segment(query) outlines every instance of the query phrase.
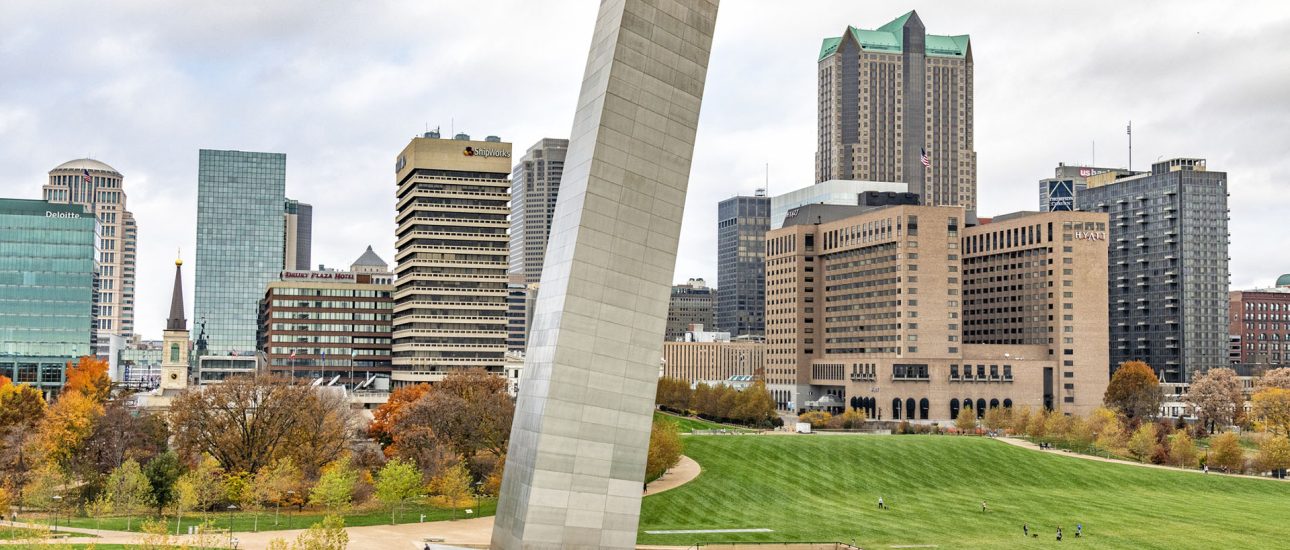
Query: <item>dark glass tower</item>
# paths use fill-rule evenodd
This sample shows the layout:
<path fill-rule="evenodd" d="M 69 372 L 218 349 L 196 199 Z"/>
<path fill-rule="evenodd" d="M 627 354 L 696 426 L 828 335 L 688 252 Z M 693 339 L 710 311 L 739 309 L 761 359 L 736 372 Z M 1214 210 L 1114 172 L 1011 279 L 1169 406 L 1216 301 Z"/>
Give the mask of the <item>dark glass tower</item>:
<path fill-rule="evenodd" d="M 765 336 L 765 235 L 770 229 L 771 199 L 760 189 L 755 196 L 736 196 L 720 202 L 718 208 L 718 263 L 716 324 L 720 330 L 729 332 L 734 336 L 748 335 Z"/>

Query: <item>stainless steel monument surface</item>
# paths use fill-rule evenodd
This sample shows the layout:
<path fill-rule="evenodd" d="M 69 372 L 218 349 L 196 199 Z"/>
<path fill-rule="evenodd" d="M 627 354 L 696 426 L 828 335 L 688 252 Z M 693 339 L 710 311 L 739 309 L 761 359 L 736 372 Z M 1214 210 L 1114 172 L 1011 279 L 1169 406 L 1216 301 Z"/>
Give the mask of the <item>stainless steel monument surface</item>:
<path fill-rule="evenodd" d="M 581 90 L 545 260 L 492 539 L 492 548 L 634 548 L 636 540 L 645 464 L 671 284 L 701 102 L 719 0 L 604 0 L 600 7 Z"/>

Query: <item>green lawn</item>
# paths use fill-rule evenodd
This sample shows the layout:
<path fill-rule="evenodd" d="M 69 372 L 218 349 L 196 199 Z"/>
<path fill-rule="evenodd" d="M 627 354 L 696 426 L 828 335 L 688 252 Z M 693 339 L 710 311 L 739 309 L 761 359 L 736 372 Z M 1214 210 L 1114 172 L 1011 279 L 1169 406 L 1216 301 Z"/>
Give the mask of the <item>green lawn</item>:
<path fill-rule="evenodd" d="M 257 528 L 254 514 L 242 511 L 210 513 L 206 516 L 213 521 L 215 529 L 228 529 L 231 521 L 234 532 L 264 531 L 307 528 L 314 523 L 321 522 L 326 513 L 319 510 L 308 509 L 301 513 L 291 512 L 284 508 L 276 526 L 274 522 L 274 509 L 270 508 L 260 513 Z M 466 517 L 464 510 L 452 510 L 418 503 L 403 506 L 397 516 L 398 523 L 413 523 L 418 521 L 424 512 L 427 521 L 458 519 Z M 388 506 L 352 511 L 345 516 L 345 526 L 350 527 L 390 524 L 391 515 Z M 81 528 L 126 531 L 127 517 L 110 517 L 97 520 L 85 517 L 78 517 L 64 523 L 73 528 Z M 495 513 L 496 499 L 484 498 L 479 510 L 474 510 L 469 516 L 473 517 L 481 513 L 487 517 Z M 201 514 L 185 514 L 182 519 L 180 530 L 186 534 L 188 526 L 201 524 L 203 518 Z M 140 531 L 141 524 L 140 517 L 135 516 L 130 526 L 131 531 Z M 172 515 L 168 520 L 172 534 L 175 526 L 175 519 Z"/>
<path fill-rule="evenodd" d="M 43 537 L 47 531 L 34 529 L 12 527 L 5 524 L 0 526 L 0 541 L 21 540 L 25 540 L 37 536 Z M 79 537 L 87 537 L 96 538 L 95 535 L 84 533 L 73 533 Z M 58 533 L 66 532 L 61 524 Z"/>
<path fill-rule="evenodd" d="M 704 467 L 700 477 L 684 486 L 644 499 L 639 544 L 689 545 L 698 542 L 773 541 L 852 541 L 866 548 L 933 544 L 945 548 L 993 548 L 1053 544 L 1056 527 L 1063 526 L 1067 542 L 1094 548 L 1270 548 L 1290 541 L 1290 524 L 1283 520 L 1290 504 L 1290 484 L 1106 463 L 1021 449 L 986 437 L 906 436 L 838 436 L 686 437 L 685 453 Z M 645 530 L 734 529 L 769 528 L 773 533 L 650 535 Z M 1022 522 L 1041 535 L 1038 539 L 1022 539 Z M 1083 522 L 1085 537 L 1073 539 L 1076 522 Z M 890 510 L 877 511 L 877 497 L 884 497 Z M 979 510 L 982 499 L 988 502 L 989 513 Z"/>
<path fill-rule="evenodd" d="M 693 417 L 689 417 L 656 411 L 654 414 L 654 421 L 666 420 L 677 424 L 680 433 L 691 433 L 697 430 L 717 430 L 740 431 L 752 431 L 745 428 L 740 428 L 728 425 L 716 423 Z"/>

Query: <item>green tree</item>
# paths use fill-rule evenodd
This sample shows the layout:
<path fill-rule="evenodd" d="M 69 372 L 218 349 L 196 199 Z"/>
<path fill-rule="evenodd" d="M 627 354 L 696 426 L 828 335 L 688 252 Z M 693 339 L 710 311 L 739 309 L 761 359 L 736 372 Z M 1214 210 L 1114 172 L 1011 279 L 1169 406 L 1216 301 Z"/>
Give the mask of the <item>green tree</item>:
<path fill-rule="evenodd" d="M 291 506 L 290 496 L 303 494 L 303 479 L 300 470 L 289 456 L 276 460 L 268 466 L 257 472 L 253 482 L 255 493 L 260 501 L 275 505 L 275 515 L 274 524 L 278 525 L 278 517 L 277 512 L 283 504 Z"/>
<path fill-rule="evenodd" d="M 1231 473 L 1241 473 L 1244 469 L 1245 462 L 1244 453 L 1239 444 L 1239 437 L 1233 432 L 1224 432 L 1210 439 L 1210 452 L 1207 464 L 1211 464 Z"/>
<path fill-rule="evenodd" d="M 63 473 L 54 464 L 46 462 L 30 472 L 25 486 L 22 492 L 22 504 L 29 507 L 53 512 L 59 500 L 53 497 L 60 496 L 60 491 L 67 480 Z"/>
<path fill-rule="evenodd" d="M 432 500 L 436 505 L 451 508 L 458 508 L 470 503 L 470 477 L 469 472 L 463 462 L 459 461 L 453 465 L 445 469 L 437 476 L 432 479 L 429 485 L 430 492 L 436 495 Z"/>
<path fill-rule="evenodd" d="M 1198 458 L 1198 452 L 1195 443 L 1186 430 L 1178 430 L 1171 437 L 1169 443 L 1169 456 L 1172 463 L 1183 468 L 1192 468 L 1196 466 Z"/>
<path fill-rule="evenodd" d="M 121 466 L 113 470 L 109 476 L 106 487 L 106 493 L 114 511 L 127 514 L 127 532 L 131 528 L 133 516 L 151 505 L 152 487 L 148 478 L 143 472 L 138 463 L 132 459 L 127 459 Z"/>
<path fill-rule="evenodd" d="M 646 464 L 646 480 L 652 480 L 662 476 L 669 469 L 678 463 L 682 452 L 682 446 L 678 429 L 675 423 L 665 420 L 663 421 L 655 421 L 652 425 Z"/>
<path fill-rule="evenodd" d="M 348 547 L 349 538 L 344 526 L 344 519 L 340 516 L 332 514 L 325 517 L 321 523 L 314 524 L 305 532 L 299 535 L 292 546 L 292 550 L 344 550 Z"/>
<path fill-rule="evenodd" d="M 758 379 L 750 386 L 738 392 L 735 399 L 736 403 L 731 417 L 748 426 L 767 428 L 771 426 L 773 420 L 776 416 L 776 405 L 767 388 L 764 380 Z"/>
<path fill-rule="evenodd" d="M 1275 471 L 1290 468 L 1290 440 L 1285 436 L 1271 436 L 1264 439 L 1260 446 L 1258 460 L 1260 467 L 1264 470 Z"/>
<path fill-rule="evenodd" d="M 833 417 L 830 413 L 823 411 L 811 411 L 798 416 L 798 422 L 809 423 L 813 429 L 826 428 Z"/>
<path fill-rule="evenodd" d="M 1290 390 L 1274 387 L 1269 387 L 1259 391 L 1252 396 L 1252 412 L 1261 427 L 1273 434 L 1290 435 Z"/>
<path fill-rule="evenodd" d="M 1011 423 L 1012 408 L 996 407 L 987 410 L 984 419 L 984 425 L 991 430 L 1005 430 Z"/>
<path fill-rule="evenodd" d="M 396 524 L 396 514 L 400 506 L 420 496 L 422 488 L 421 474 L 413 462 L 395 458 L 386 463 L 377 474 L 375 482 L 375 493 L 377 498 L 391 507 L 391 524 Z"/>
<path fill-rule="evenodd" d="M 178 535 L 183 512 L 188 511 L 192 512 L 201 511 L 204 517 L 209 510 L 218 500 L 221 496 L 223 491 L 220 482 L 221 471 L 218 462 L 213 457 L 203 454 L 199 459 L 195 467 L 181 475 L 175 484 L 175 501 L 177 513 L 176 531 Z"/>
<path fill-rule="evenodd" d="M 145 465 L 143 471 L 149 481 L 151 492 L 151 501 L 157 506 L 158 516 L 162 513 L 165 507 L 171 505 L 174 500 L 174 485 L 184 471 L 176 455 L 171 450 L 156 456 Z"/>
<path fill-rule="evenodd" d="M 350 458 L 347 456 L 325 467 L 323 473 L 309 495 L 312 504 L 325 506 L 330 512 L 342 512 L 348 509 L 352 503 L 355 486 L 358 481 L 358 472 L 352 467 Z"/>
<path fill-rule="evenodd" d="M 977 418 L 974 410 L 969 408 L 963 408 L 959 413 L 955 420 L 955 427 L 959 433 L 974 433 L 976 426 Z"/>
<path fill-rule="evenodd" d="M 1120 411 L 1130 418 L 1153 418 L 1158 412 L 1163 396 L 1159 386 L 1159 379 L 1149 365 L 1140 361 L 1128 361 L 1121 364 L 1112 377 L 1104 396 L 1104 402 L 1106 406 Z"/>
<path fill-rule="evenodd" d="M 1143 423 L 1133 434 L 1128 443 L 1128 449 L 1131 455 L 1140 462 L 1149 462 L 1156 451 L 1158 435 L 1156 425 L 1152 423 Z"/>

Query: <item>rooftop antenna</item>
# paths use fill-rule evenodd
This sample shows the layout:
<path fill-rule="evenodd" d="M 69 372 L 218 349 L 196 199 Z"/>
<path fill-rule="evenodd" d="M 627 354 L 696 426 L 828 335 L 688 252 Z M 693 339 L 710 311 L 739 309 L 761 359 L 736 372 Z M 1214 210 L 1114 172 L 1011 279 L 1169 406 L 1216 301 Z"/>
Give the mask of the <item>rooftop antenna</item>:
<path fill-rule="evenodd" d="M 1132 172 L 1132 124 L 1131 119 L 1128 123 L 1126 130 L 1126 134 L 1128 135 L 1128 171 Z"/>
<path fill-rule="evenodd" d="M 1092 140 L 1092 156 L 1091 165 L 1095 167 L 1096 165 L 1096 153 L 1095 140 Z"/>

